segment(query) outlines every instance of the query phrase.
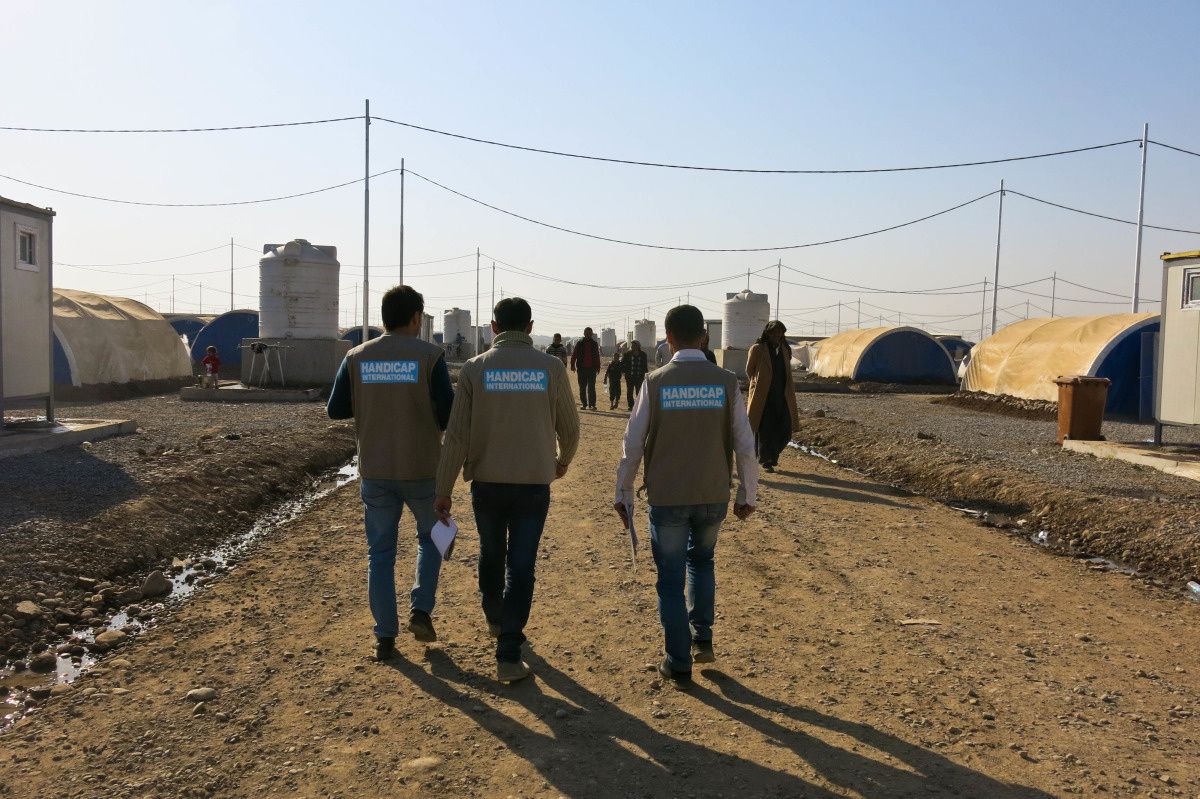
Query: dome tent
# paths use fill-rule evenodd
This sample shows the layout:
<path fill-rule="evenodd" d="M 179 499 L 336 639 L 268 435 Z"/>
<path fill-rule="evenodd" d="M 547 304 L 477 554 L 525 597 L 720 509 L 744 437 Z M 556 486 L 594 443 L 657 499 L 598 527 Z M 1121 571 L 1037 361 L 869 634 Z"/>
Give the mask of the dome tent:
<path fill-rule="evenodd" d="M 362 343 L 362 329 L 360 325 L 342 330 L 340 337 L 343 340 L 350 341 L 353 346 L 357 346 Z M 368 327 L 368 340 L 373 339 L 383 335 L 383 330 L 379 327 L 372 325 Z"/>
<path fill-rule="evenodd" d="M 178 334 L 186 339 L 190 343 L 204 326 L 214 319 L 216 315 L 208 315 L 178 314 L 171 313 L 163 315 L 165 319 Z"/>
<path fill-rule="evenodd" d="M 188 381 L 192 374 L 187 351 L 177 334 L 161 315 L 142 303 L 131 299 L 105 296 L 77 290 L 55 289 L 53 298 L 54 366 L 55 383 L 62 386 L 83 387 L 162 381 Z"/>
<path fill-rule="evenodd" d="M 257 338 L 259 334 L 259 313 L 253 310 L 234 310 L 220 315 L 207 324 L 192 340 L 191 355 L 194 362 L 203 358 L 208 346 L 216 346 L 221 360 L 221 376 L 240 379 L 242 352 L 240 348 L 242 339 Z"/>
<path fill-rule="evenodd" d="M 1142 377 L 1152 373 L 1152 363 L 1143 364 L 1141 334 L 1158 332 L 1160 315 L 1153 313 L 1124 313 L 1096 316 L 1025 319 L 1005 327 L 976 346 L 963 382 L 963 390 L 1007 395 L 1028 399 L 1056 401 L 1059 393 L 1053 379 L 1065 375 L 1104 377 L 1110 379 L 1106 413 L 1119 415 L 1136 415 L 1139 411 L 1141 392 L 1153 382 L 1143 384 Z"/>
<path fill-rule="evenodd" d="M 882 327 L 851 330 L 830 337 L 820 342 L 810 369 L 812 373 L 823 377 L 844 378 L 860 381 L 930 384 L 954 384 L 956 380 L 954 363 L 941 343 L 924 331 L 910 327 Z"/>

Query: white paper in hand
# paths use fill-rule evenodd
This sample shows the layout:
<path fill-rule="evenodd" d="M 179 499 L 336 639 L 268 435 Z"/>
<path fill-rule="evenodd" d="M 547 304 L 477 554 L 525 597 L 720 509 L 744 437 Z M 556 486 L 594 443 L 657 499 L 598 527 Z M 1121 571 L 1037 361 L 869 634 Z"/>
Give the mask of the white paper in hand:
<path fill-rule="evenodd" d="M 628 531 L 630 536 L 631 556 L 631 569 L 636 572 L 637 552 L 639 541 L 636 531 L 634 519 L 634 511 L 632 503 L 626 503 L 624 504 L 628 526 Z"/>
<path fill-rule="evenodd" d="M 447 525 L 441 521 L 436 522 L 431 531 L 431 537 L 435 545 L 439 551 L 443 559 L 447 558 L 452 547 L 458 531 L 458 526 L 452 518 Z"/>

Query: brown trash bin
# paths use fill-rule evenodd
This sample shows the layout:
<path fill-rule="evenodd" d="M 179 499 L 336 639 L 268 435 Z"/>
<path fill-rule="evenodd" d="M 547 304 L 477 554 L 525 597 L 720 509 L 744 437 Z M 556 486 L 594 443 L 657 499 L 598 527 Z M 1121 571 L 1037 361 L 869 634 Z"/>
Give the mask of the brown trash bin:
<path fill-rule="evenodd" d="M 1105 378 L 1082 376 L 1060 376 L 1053 381 L 1058 385 L 1058 444 L 1066 439 L 1079 440 L 1104 440 L 1101 431 L 1110 380 Z"/>

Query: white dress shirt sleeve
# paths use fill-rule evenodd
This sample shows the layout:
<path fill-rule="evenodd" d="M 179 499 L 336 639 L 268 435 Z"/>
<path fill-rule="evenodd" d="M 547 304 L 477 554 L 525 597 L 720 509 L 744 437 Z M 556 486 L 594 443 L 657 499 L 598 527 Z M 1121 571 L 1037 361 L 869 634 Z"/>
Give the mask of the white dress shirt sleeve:
<path fill-rule="evenodd" d="M 753 506 L 757 506 L 757 491 L 759 476 L 759 466 L 755 449 L 755 438 L 749 423 L 745 402 L 740 391 L 734 393 L 734 403 L 731 423 L 736 465 L 739 483 L 735 503 Z"/>
<path fill-rule="evenodd" d="M 628 422 L 622 445 L 622 456 L 617 469 L 615 502 L 624 503 L 632 507 L 635 495 L 635 484 L 638 471 L 643 455 L 649 423 L 649 404 L 647 399 L 649 391 L 643 388 L 636 398 L 634 408 Z"/>

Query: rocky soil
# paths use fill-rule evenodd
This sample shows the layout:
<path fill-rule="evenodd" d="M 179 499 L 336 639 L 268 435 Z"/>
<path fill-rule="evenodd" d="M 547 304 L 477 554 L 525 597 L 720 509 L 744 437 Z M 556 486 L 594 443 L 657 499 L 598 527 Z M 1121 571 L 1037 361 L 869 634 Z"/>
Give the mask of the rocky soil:
<path fill-rule="evenodd" d="M 1200 607 L 1136 579 L 1101 571 L 978 524 L 939 503 L 895 490 L 791 449 L 763 484 L 759 513 L 745 522 L 727 521 L 718 548 L 717 663 L 698 670 L 695 690 L 684 694 L 663 686 L 651 668 L 660 651 L 652 565 L 644 555 L 633 572 L 627 539 L 608 507 L 624 416 L 587 413 L 579 458 L 555 489 L 530 627 L 532 680 L 500 686 L 474 588 L 477 542 L 464 489 L 455 496 L 462 529 L 456 559 L 444 567 L 435 620 L 442 640 L 429 646 L 402 639 L 400 657 L 386 664 L 372 661 L 360 507 L 353 485 L 338 491 L 262 542 L 255 553 L 161 624 L 117 646 L 92 673 L 57 694 L 0 738 L 0 795 L 11 797 L 620 797 L 901 797 L 1200 796 L 1200 644 L 1195 635 Z M 807 420 L 840 447 L 849 421 Z M 411 572 L 413 544 L 407 517 L 400 551 L 402 586 Z"/>
<path fill-rule="evenodd" d="M 0 663 L 12 671 L 56 669 L 50 644 L 62 643 L 62 651 L 79 657 L 86 650 L 103 651 L 108 643 L 96 637 L 118 609 L 132 607 L 132 617 L 171 589 L 162 572 L 180 568 L 181 562 L 250 528 L 257 514 L 311 482 L 312 476 L 347 461 L 355 450 L 350 426 L 330 423 L 319 404 L 279 406 L 181 403 L 172 395 L 127 401 L 60 407 L 61 417 L 137 419 L 139 433 L 0 461 L 0 541 Z"/>

